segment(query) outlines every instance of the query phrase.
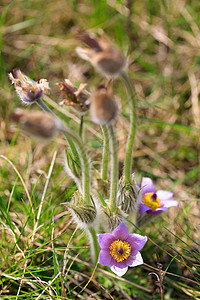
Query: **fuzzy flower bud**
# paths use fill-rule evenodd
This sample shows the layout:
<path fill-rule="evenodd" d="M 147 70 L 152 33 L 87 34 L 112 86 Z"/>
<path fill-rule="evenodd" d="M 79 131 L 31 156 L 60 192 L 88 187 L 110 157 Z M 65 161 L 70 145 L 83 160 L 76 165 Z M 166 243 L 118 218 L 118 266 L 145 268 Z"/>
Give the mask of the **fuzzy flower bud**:
<path fill-rule="evenodd" d="M 40 79 L 39 82 L 34 81 L 18 69 L 14 69 L 16 70 L 13 70 L 13 74 L 9 72 L 9 77 L 12 82 L 14 85 L 17 93 L 22 102 L 27 105 L 32 103 L 38 99 L 44 95 L 42 94 L 49 94 L 49 90 L 50 90 L 48 81 L 45 79 Z"/>
<path fill-rule="evenodd" d="M 131 214 L 137 211 L 139 203 L 141 202 L 142 197 L 141 190 L 138 185 L 134 178 L 134 174 L 132 174 L 131 183 L 126 184 L 124 180 L 124 177 L 121 177 L 119 182 L 117 200 L 117 204 L 121 209 L 124 212 L 128 214 Z"/>
<path fill-rule="evenodd" d="M 87 226 L 91 226 L 94 221 L 95 221 L 97 213 L 96 210 L 95 205 L 88 205 L 84 203 L 82 195 L 79 191 L 76 191 L 73 196 L 71 201 L 69 204 L 68 202 L 64 203 L 70 212 L 74 221 L 80 228 L 84 228 Z"/>
<path fill-rule="evenodd" d="M 99 192 L 98 193 L 102 196 L 103 199 L 107 199 L 109 196 L 110 183 L 109 180 L 104 180 L 101 178 L 101 174 L 95 169 L 93 172 L 93 178 L 92 182 L 94 190 Z"/>
<path fill-rule="evenodd" d="M 11 118 L 10 116 L 11 121 L 18 123 L 21 129 L 35 137 L 47 139 L 47 138 L 51 138 L 55 136 L 58 132 L 63 130 L 63 127 L 61 122 L 53 116 L 51 114 L 41 111 L 29 111 L 18 108 L 12 113 Z"/>
<path fill-rule="evenodd" d="M 60 87 L 60 97 L 62 100 L 60 104 L 63 104 L 70 107 L 75 110 L 75 112 L 79 114 L 79 115 L 83 115 L 88 111 L 89 107 L 89 103 L 88 99 L 90 94 L 89 93 L 89 92 L 85 90 L 85 84 L 80 84 L 79 88 L 76 88 L 70 80 L 66 79 L 62 82 L 58 84 Z"/>
<path fill-rule="evenodd" d="M 120 223 L 124 221 L 124 217 L 126 217 L 126 215 L 121 212 L 120 214 L 120 209 L 117 210 L 119 211 L 113 214 L 112 214 L 110 209 L 108 205 L 107 207 L 102 207 L 102 216 L 105 220 L 105 222 L 102 222 L 102 226 L 104 227 L 105 232 L 112 232 Z"/>
<path fill-rule="evenodd" d="M 80 31 L 76 34 L 76 38 L 88 46 L 90 48 L 85 48 L 77 47 L 76 50 L 77 54 L 82 58 L 90 62 L 97 70 L 99 72 L 104 76 L 118 76 L 126 64 L 126 60 L 122 52 L 117 48 L 111 45 L 109 41 L 103 35 L 98 42 L 93 35 L 91 35 L 84 31 Z"/>
<path fill-rule="evenodd" d="M 90 103 L 90 111 L 93 122 L 98 123 L 96 124 L 104 125 L 110 123 L 116 117 L 118 109 L 117 105 L 113 97 L 107 92 L 106 88 L 102 87 L 92 94 L 91 95 L 89 99 Z"/>

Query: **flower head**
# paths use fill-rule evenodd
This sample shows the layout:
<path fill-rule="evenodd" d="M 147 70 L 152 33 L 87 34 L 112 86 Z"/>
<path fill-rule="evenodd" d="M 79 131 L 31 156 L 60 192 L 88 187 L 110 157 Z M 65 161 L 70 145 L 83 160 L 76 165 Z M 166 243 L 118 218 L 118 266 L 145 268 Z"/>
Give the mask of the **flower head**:
<path fill-rule="evenodd" d="M 12 82 L 12 84 L 14 84 L 16 91 L 19 97 L 24 104 L 30 104 L 41 97 L 44 94 L 48 94 L 49 92 L 49 84 L 47 80 L 45 79 L 40 79 L 39 82 L 34 81 L 18 69 L 14 69 L 16 70 L 13 70 L 13 74 L 9 72 L 9 77 Z"/>
<path fill-rule="evenodd" d="M 126 60 L 122 52 L 117 48 L 111 45 L 109 41 L 103 35 L 99 41 L 95 39 L 94 35 L 91 35 L 84 31 L 79 31 L 75 37 L 86 44 L 90 48 L 85 48 L 77 47 L 76 50 L 77 54 L 83 59 L 90 61 L 93 66 L 102 74 L 105 76 L 117 76 L 122 70 L 126 64 Z"/>
<path fill-rule="evenodd" d="M 130 234 L 123 222 L 111 233 L 99 234 L 98 238 L 101 249 L 99 257 L 99 263 L 106 265 L 110 265 L 111 270 L 116 274 L 120 276 L 124 275 L 128 270 L 128 266 L 132 267 L 143 264 L 143 260 L 141 255 L 139 251 L 143 248 L 147 240 L 147 236 L 142 236 L 138 234 Z"/>
<path fill-rule="evenodd" d="M 113 96 L 110 94 L 104 86 L 100 86 L 96 92 L 92 93 L 89 99 L 90 103 L 90 112 L 93 122 L 94 122 L 98 124 L 103 125 L 110 123 L 113 119 L 114 120 L 117 114 L 118 110 L 118 108 Z"/>
<path fill-rule="evenodd" d="M 175 206 L 179 206 L 179 203 L 175 200 L 170 200 L 170 199 L 173 195 L 173 193 L 168 191 L 162 190 L 155 191 L 155 187 L 152 180 L 151 179 L 147 177 L 143 177 L 142 180 L 141 186 L 142 190 L 142 201 L 139 205 L 139 209 L 140 215 L 142 215 L 146 212 L 152 214 L 158 214 L 164 211 L 168 211 L 168 207 Z"/>
<path fill-rule="evenodd" d="M 78 114 L 83 115 L 88 111 L 89 107 L 89 103 L 88 99 L 90 94 L 85 89 L 85 84 L 80 84 L 79 88 L 76 88 L 72 82 L 68 79 L 65 79 L 64 82 L 59 83 L 60 89 L 60 93 L 62 100 L 61 104 L 63 104 L 72 107 Z"/>
<path fill-rule="evenodd" d="M 27 133 L 35 137 L 44 139 L 53 138 L 59 131 L 63 131 L 64 129 L 61 122 L 56 118 L 50 114 L 46 112 L 40 111 L 30 111 L 17 108 L 11 115 L 10 117 L 11 121 L 15 122 L 15 123 L 19 124 L 20 128 L 26 132 Z"/>

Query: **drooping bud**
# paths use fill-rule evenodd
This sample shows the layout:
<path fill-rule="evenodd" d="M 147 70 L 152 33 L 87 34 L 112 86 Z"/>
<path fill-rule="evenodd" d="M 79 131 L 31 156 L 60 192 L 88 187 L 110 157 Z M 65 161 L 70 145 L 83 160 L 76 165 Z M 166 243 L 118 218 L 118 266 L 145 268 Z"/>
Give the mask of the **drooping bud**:
<path fill-rule="evenodd" d="M 38 99 L 44 95 L 42 94 L 49 94 L 49 90 L 50 90 L 48 81 L 45 79 L 40 79 L 39 82 L 34 81 L 18 69 L 14 69 L 16 70 L 13 70 L 13 74 L 9 72 L 9 77 L 12 82 L 12 84 L 14 84 L 16 91 L 19 97 L 24 104 L 31 104 Z"/>
<path fill-rule="evenodd" d="M 67 208 L 70 212 L 74 221 L 79 227 L 79 228 L 83 228 L 93 225 L 91 224 L 95 221 L 97 213 L 96 210 L 95 205 L 88 205 L 84 203 L 82 195 L 79 191 L 76 191 L 73 196 L 71 202 L 68 202 L 64 203 Z"/>
<path fill-rule="evenodd" d="M 80 115 L 84 115 L 89 109 L 89 103 L 88 99 L 90 94 L 89 93 L 89 92 L 85 90 L 85 84 L 80 84 L 79 88 L 76 88 L 70 80 L 66 79 L 62 82 L 58 84 L 60 87 L 60 95 L 61 103 L 59 104 L 65 104 L 63 105 L 69 106 L 75 110 L 75 112 L 79 114 Z"/>
<path fill-rule="evenodd" d="M 76 38 L 88 46 L 90 48 L 85 48 L 77 47 L 76 50 L 77 54 L 82 58 L 90 62 L 102 75 L 107 76 L 118 76 L 122 70 L 126 65 L 126 60 L 122 52 L 117 48 L 111 45 L 109 41 L 102 35 L 101 40 L 97 41 L 94 36 L 89 34 L 85 31 L 80 31 L 76 34 Z"/>
<path fill-rule="evenodd" d="M 116 116 L 117 114 L 118 108 L 113 96 L 110 95 L 104 87 L 102 87 L 92 94 L 91 95 L 89 99 L 90 103 L 90 110 L 91 116 L 93 121 L 98 124 L 103 125 L 110 123 Z"/>
<path fill-rule="evenodd" d="M 130 183 L 126 184 L 123 176 L 120 178 L 119 183 L 117 197 L 117 204 L 121 209 L 124 212 L 128 214 L 131 214 L 137 211 L 138 210 L 138 206 L 142 199 L 142 195 L 141 190 L 138 185 L 134 178 L 134 174 L 132 174 Z"/>
<path fill-rule="evenodd" d="M 15 122 L 19 125 L 21 129 L 35 137 L 47 139 L 47 138 L 51 138 L 55 136 L 58 132 L 63 130 L 63 126 L 61 122 L 61 121 L 50 114 L 42 111 L 29 111 L 18 108 L 12 113 L 10 117 L 11 121 Z"/>

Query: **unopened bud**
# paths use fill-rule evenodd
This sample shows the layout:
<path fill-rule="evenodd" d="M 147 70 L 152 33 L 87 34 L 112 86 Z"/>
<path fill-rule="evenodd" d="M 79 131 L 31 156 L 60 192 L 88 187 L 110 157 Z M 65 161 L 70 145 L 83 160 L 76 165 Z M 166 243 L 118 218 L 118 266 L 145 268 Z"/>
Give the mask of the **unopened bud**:
<path fill-rule="evenodd" d="M 93 178 L 92 182 L 94 190 L 96 191 L 100 194 L 103 199 L 107 199 L 109 196 L 110 182 L 107 180 L 103 180 L 100 173 L 95 169 L 93 172 Z"/>
<path fill-rule="evenodd" d="M 18 69 L 14 69 L 16 70 L 13 70 L 13 74 L 9 72 L 9 77 L 12 82 L 12 84 L 14 84 L 16 91 L 19 97 L 24 104 L 30 104 L 37 100 L 38 99 L 44 95 L 42 94 L 48 94 L 50 89 L 48 81 L 45 79 L 40 79 L 39 82 L 34 81 Z"/>
<path fill-rule="evenodd" d="M 36 137 L 45 139 L 54 137 L 59 131 L 62 131 L 63 127 L 61 122 L 56 118 L 50 114 L 42 111 L 29 111 L 18 108 L 12 113 L 10 117 L 11 121 L 18 123 L 21 129 L 30 134 Z"/>
<path fill-rule="evenodd" d="M 124 215 L 122 211 L 121 214 L 119 208 L 118 211 L 116 213 L 112 214 L 110 209 L 109 206 L 102 208 L 103 212 L 102 211 L 103 217 L 104 219 L 105 217 L 105 222 L 102 222 L 102 226 L 104 227 L 105 232 L 111 232 L 123 222 L 124 222 L 124 217 L 126 217 L 126 215 Z"/>
<path fill-rule="evenodd" d="M 81 228 L 85 228 L 85 226 L 91 226 L 94 221 L 95 221 L 97 213 L 96 210 L 95 205 L 88 205 L 84 203 L 82 195 L 79 191 L 76 191 L 73 196 L 71 202 L 67 203 L 69 202 L 64 203 L 70 212 L 75 223 Z"/>
<path fill-rule="evenodd" d="M 126 64 L 126 60 L 122 52 L 117 48 L 111 45 L 107 39 L 103 35 L 99 41 L 93 36 L 84 31 L 80 31 L 76 34 L 76 38 L 86 44 L 89 48 L 85 48 L 77 47 L 76 50 L 77 54 L 83 59 L 90 61 L 93 66 L 104 76 L 117 76 L 122 70 Z"/>
<path fill-rule="evenodd" d="M 134 174 L 132 174 L 131 183 L 126 184 L 123 177 L 120 178 L 119 183 L 117 197 L 117 204 L 121 209 L 124 212 L 128 214 L 130 214 L 135 212 L 138 210 L 138 206 L 141 201 L 142 197 L 141 191 L 137 183 L 134 178 Z"/>
<path fill-rule="evenodd" d="M 108 124 L 109 123 L 116 117 L 118 109 L 117 105 L 113 97 L 109 94 L 105 88 L 101 88 L 95 92 L 90 96 L 89 100 L 91 104 L 90 105 L 90 111 L 92 119 L 95 123 L 102 125 Z"/>

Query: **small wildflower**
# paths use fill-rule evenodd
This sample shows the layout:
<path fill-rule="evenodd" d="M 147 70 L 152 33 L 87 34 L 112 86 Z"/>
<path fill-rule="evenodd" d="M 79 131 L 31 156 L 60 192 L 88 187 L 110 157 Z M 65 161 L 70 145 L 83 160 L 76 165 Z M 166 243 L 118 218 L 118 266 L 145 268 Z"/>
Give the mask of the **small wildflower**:
<path fill-rule="evenodd" d="M 91 95 L 89 99 L 90 103 L 90 110 L 91 116 L 93 121 L 98 124 L 103 125 L 110 123 L 116 116 L 117 114 L 118 108 L 113 96 L 108 93 L 105 87 L 100 87 L 97 91 L 92 94 Z"/>
<path fill-rule="evenodd" d="M 126 64 L 126 60 L 122 52 L 117 48 L 111 45 L 109 41 L 103 36 L 101 38 L 98 42 L 93 35 L 91 35 L 84 31 L 79 31 L 76 36 L 76 38 L 86 44 L 89 48 L 85 48 L 77 47 L 76 50 L 77 53 L 81 58 L 91 62 L 91 63 L 99 72 L 105 76 L 118 76 Z"/>
<path fill-rule="evenodd" d="M 12 84 L 14 84 L 16 91 L 19 97 L 24 104 L 30 104 L 32 103 L 43 96 L 43 94 L 48 94 L 50 89 L 48 81 L 45 79 L 40 79 L 39 82 L 34 81 L 18 69 L 14 69 L 16 70 L 13 70 L 13 74 L 9 72 L 9 77 L 12 82 Z"/>
<path fill-rule="evenodd" d="M 15 122 L 18 123 L 21 129 L 35 137 L 47 139 L 45 138 L 51 138 L 55 136 L 58 132 L 63 130 L 63 127 L 61 122 L 50 114 L 42 111 L 29 111 L 18 108 L 11 114 L 10 120 Z"/>
<path fill-rule="evenodd" d="M 174 206 L 179 206 L 179 203 L 175 200 L 170 200 L 170 199 L 173 195 L 173 193 L 168 191 L 162 190 L 158 190 L 156 193 L 155 188 L 153 182 L 150 178 L 146 177 L 144 177 L 143 176 L 141 185 L 142 191 L 142 201 L 139 205 L 139 211 L 140 215 L 142 215 L 146 212 L 152 214 L 158 214 L 164 211 L 167 211 L 169 207 Z"/>
<path fill-rule="evenodd" d="M 83 115 L 88 111 L 89 107 L 89 103 L 88 99 L 90 94 L 89 93 L 89 92 L 85 90 L 85 84 L 80 84 L 79 88 L 76 88 L 70 80 L 67 79 L 63 80 L 65 81 L 58 84 L 60 86 L 61 96 L 62 99 L 61 104 L 72 107 L 78 114 Z"/>
<path fill-rule="evenodd" d="M 142 195 L 141 190 L 138 185 L 134 178 L 134 174 L 132 174 L 131 179 L 131 183 L 126 184 L 124 178 L 125 177 L 121 177 L 119 183 L 118 191 L 117 202 L 118 206 L 120 207 L 122 211 L 128 214 L 130 214 L 134 212 L 138 209 L 138 205 L 141 201 L 141 199 Z"/>
<path fill-rule="evenodd" d="M 116 274 L 120 276 L 124 275 L 128 270 L 128 266 L 132 267 L 143 264 L 143 260 L 141 255 L 139 251 L 143 248 L 147 240 L 147 236 L 142 236 L 138 234 L 130 234 L 123 222 L 111 233 L 99 234 L 98 238 L 101 249 L 99 257 L 99 263 L 106 265 L 110 265 L 111 270 Z"/>

